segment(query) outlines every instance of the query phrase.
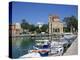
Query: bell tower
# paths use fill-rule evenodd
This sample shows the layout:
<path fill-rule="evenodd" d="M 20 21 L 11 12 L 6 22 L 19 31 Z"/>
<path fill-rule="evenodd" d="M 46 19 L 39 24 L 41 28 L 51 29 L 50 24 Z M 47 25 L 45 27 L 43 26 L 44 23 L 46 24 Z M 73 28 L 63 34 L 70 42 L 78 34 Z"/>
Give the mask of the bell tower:
<path fill-rule="evenodd" d="M 59 16 L 51 15 L 49 17 L 49 34 L 58 33 L 63 33 L 63 24 L 60 20 Z"/>

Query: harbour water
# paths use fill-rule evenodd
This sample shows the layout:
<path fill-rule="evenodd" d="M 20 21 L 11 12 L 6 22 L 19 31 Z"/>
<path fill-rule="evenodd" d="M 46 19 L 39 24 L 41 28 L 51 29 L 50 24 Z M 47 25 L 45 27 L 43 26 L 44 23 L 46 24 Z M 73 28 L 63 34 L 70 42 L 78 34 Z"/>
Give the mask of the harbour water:
<path fill-rule="evenodd" d="M 12 44 L 12 57 L 15 58 L 19 58 L 19 57 L 24 55 L 27 54 L 29 49 L 31 49 L 29 50 L 33 49 L 33 47 L 35 44 L 35 40 L 28 39 L 24 40 L 25 39 L 21 40 L 17 40 L 17 42 L 15 39 L 15 43 Z"/>
<path fill-rule="evenodd" d="M 30 50 L 33 50 L 35 48 L 33 46 L 37 45 L 36 44 L 36 39 L 39 40 L 40 40 L 42 39 L 38 36 L 37 38 L 33 37 L 23 36 L 19 36 L 17 37 L 13 37 L 12 40 L 12 57 L 14 58 L 18 58 L 24 55 L 28 54 L 29 49 Z M 62 42 L 60 43 L 65 45 L 65 43 L 67 47 L 67 44 L 71 44 L 70 41 L 67 41 L 69 40 L 74 41 L 75 37 L 74 39 L 69 37 L 70 36 L 66 36 L 70 39 L 66 40 L 64 39 L 65 40 L 61 41 Z M 41 54 L 39 54 L 42 56 L 45 56 Z M 64 50 L 66 51 L 65 48 Z M 46 52 L 46 54 L 45 57 L 47 54 Z M 74 36 L 73 35 L 73 37 L 74 37 Z M 44 39 L 43 38 L 43 40 L 44 40 Z M 60 47 L 60 49 L 61 49 L 61 48 Z M 59 49 L 58 48 L 58 50 L 59 50 Z M 61 55 L 62 55 L 62 54 L 61 53 Z"/>

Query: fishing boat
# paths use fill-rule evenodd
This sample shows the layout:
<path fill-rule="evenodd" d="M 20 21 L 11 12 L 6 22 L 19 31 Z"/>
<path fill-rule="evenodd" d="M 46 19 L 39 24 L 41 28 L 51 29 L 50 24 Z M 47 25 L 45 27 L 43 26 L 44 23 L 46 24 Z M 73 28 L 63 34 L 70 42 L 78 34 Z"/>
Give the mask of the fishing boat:
<path fill-rule="evenodd" d="M 49 46 L 50 44 L 49 45 L 49 40 L 36 40 L 36 46 L 35 47 L 42 57 L 43 56 L 48 56 L 48 54 L 50 50 Z"/>

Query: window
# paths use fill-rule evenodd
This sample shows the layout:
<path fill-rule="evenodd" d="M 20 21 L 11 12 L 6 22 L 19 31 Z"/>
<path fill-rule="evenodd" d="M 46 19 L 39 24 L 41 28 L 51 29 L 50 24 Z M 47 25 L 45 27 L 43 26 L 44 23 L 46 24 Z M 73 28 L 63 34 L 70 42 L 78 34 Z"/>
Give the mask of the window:
<path fill-rule="evenodd" d="M 60 31 L 59 27 L 58 29 L 57 29 L 59 33 Z"/>
<path fill-rule="evenodd" d="M 57 29 L 55 29 L 55 32 L 57 32 Z"/>
<path fill-rule="evenodd" d="M 60 32 L 60 29 L 58 28 L 53 28 L 53 32 Z"/>

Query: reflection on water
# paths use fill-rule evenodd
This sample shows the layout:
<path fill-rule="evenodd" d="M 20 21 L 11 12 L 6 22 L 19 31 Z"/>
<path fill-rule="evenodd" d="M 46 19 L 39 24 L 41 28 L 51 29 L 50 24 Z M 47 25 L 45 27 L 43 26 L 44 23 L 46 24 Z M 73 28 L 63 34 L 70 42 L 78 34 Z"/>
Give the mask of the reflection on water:
<path fill-rule="evenodd" d="M 16 41 L 12 46 L 12 57 L 14 58 L 18 58 L 23 55 L 27 54 L 29 49 L 33 49 L 33 45 L 35 45 L 35 41 L 31 39 L 24 39 L 22 40 L 16 40 L 18 41 L 14 40 Z"/>

